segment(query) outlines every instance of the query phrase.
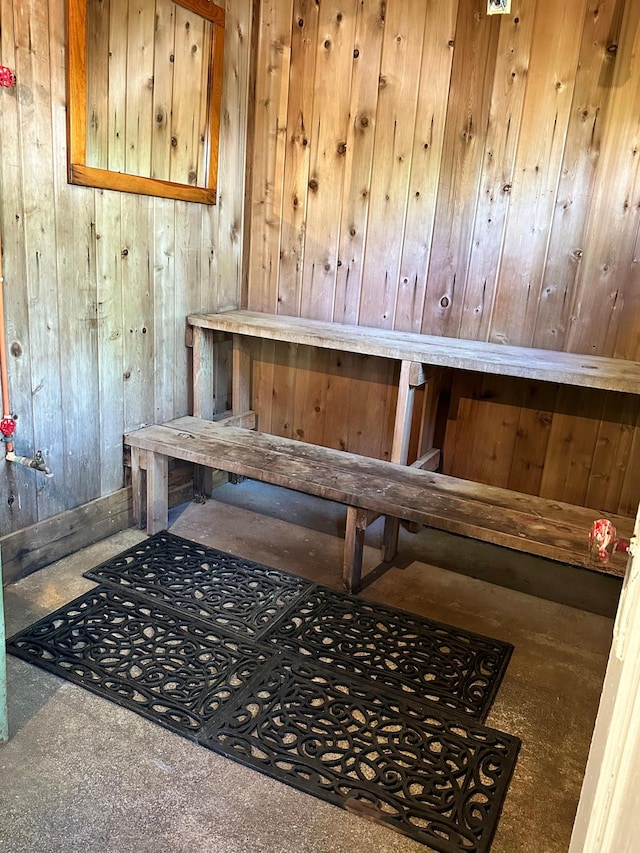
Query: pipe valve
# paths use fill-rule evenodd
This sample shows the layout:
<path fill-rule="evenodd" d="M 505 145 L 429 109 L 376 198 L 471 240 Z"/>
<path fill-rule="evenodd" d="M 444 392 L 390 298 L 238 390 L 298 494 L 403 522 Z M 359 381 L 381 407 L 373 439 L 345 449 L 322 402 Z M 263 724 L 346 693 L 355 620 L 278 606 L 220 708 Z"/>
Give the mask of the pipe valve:
<path fill-rule="evenodd" d="M 14 433 L 15 433 L 16 425 L 15 419 L 9 416 L 5 416 L 0 421 L 0 432 L 2 435 L 2 440 L 6 442 L 12 441 Z"/>

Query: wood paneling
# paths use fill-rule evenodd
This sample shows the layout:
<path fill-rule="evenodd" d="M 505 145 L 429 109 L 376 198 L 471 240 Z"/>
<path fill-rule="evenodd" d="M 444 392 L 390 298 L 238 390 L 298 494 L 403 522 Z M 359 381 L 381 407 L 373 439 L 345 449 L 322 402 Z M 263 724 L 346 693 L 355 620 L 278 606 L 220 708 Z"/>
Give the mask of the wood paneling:
<path fill-rule="evenodd" d="M 247 307 L 270 312 L 563 351 L 638 359 L 640 348 L 638 137 L 640 128 L 640 3 L 630 0 L 602 4 L 591 0 L 513 0 L 510 15 L 487 17 L 485 0 L 426 2 L 413 0 L 308 3 L 303 0 L 263 0 L 259 33 L 258 80 L 250 256 Z M 634 473 L 640 464 L 636 401 L 623 395 L 561 389 L 551 384 L 455 375 L 442 464 L 448 473 L 605 509 L 633 513 L 640 493 Z M 381 401 L 389 397 L 388 379 L 376 368 L 375 390 L 367 385 L 368 364 L 341 365 L 337 375 L 334 360 L 300 351 L 304 364 L 298 376 L 288 371 L 284 348 L 262 346 L 256 388 L 272 430 L 288 436 L 310 429 L 326 443 L 379 456 L 389 445 Z M 347 400 L 375 414 L 375 425 L 361 432 Z M 344 140 L 343 157 L 330 149 Z"/>
<path fill-rule="evenodd" d="M 223 101 L 226 118 L 221 124 L 219 192 L 223 203 L 216 207 L 68 185 L 66 178 L 65 5 L 57 0 L 0 0 L 1 61 L 17 71 L 17 87 L 0 90 L 0 224 L 2 228 L 11 405 L 17 416 L 16 453 L 28 456 L 41 449 L 55 476 L 48 480 L 26 467 L 0 462 L 0 535 L 20 530 L 116 492 L 123 486 L 123 431 L 189 412 L 189 352 L 185 346 L 185 316 L 190 312 L 239 304 L 244 233 L 244 181 L 253 0 L 228 4 Z M 117 91 L 111 91 L 113 109 L 108 110 L 94 84 L 91 98 L 96 107 L 95 146 L 100 133 L 121 144 L 109 147 L 109 167 L 124 167 L 125 114 L 117 106 Z M 108 17 L 109 1 L 91 3 L 100 10 L 101 29 L 91 40 L 105 51 L 127 51 L 126 21 Z M 165 97 L 149 87 L 154 62 L 139 69 L 151 103 Z M 157 24 L 166 44 L 174 43 L 173 22 L 164 19 Z"/>
<path fill-rule="evenodd" d="M 639 196 L 637 147 L 640 128 L 640 4 L 633 0 L 596 4 L 595 0 L 513 0 L 511 15 L 486 17 L 484 0 L 321 0 L 227 0 L 217 206 L 213 207 L 67 185 L 66 174 L 64 9 L 57 0 L 0 0 L 1 61 L 17 70 L 18 87 L 0 91 L 0 200 L 12 406 L 19 417 L 16 451 L 27 456 L 42 448 L 56 476 L 48 481 L 22 467 L 1 464 L 0 533 L 14 531 L 116 491 L 122 484 L 122 431 L 189 412 L 190 365 L 184 342 L 185 314 L 238 306 L 243 282 L 248 308 L 414 331 L 640 359 Z M 569 393 L 549 383 L 490 380 L 467 374 L 454 376 L 442 463 L 448 472 L 628 514 L 636 509 L 640 480 L 640 413 L 633 397 L 596 391 Z M 261 428 L 385 458 L 390 452 L 394 400 L 393 365 L 383 359 L 306 351 L 301 347 L 263 342 L 254 346 L 253 394 Z M 107 103 L 92 77 L 89 146 L 102 151 L 106 133 L 109 169 L 125 168 L 126 102 L 115 81 Z M 169 82 L 145 92 L 154 116 L 154 139 L 141 141 L 164 171 L 170 158 Z M 100 23 L 91 43 L 125 59 L 129 43 L 106 1 L 91 0 Z M 228 345 L 219 342 L 214 411 L 229 408 L 225 369 L 231 362 Z M 175 44 L 178 13 L 168 7 L 156 27 L 162 53 Z M 155 75 L 155 62 L 138 64 L 141 81 Z M 298 375 L 291 367 L 303 355 Z"/>

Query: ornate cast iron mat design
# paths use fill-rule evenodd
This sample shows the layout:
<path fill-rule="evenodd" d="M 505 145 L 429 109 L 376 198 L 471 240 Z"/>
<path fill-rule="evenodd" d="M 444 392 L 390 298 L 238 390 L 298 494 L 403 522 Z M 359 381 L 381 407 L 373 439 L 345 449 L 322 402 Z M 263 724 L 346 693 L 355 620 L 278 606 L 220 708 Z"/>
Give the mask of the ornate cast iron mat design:
<path fill-rule="evenodd" d="M 440 702 L 452 709 L 484 721 L 511 657 L 512 645 L 379 604 L 373 604 L 252 561 L 194 543 L 165 530 L 85 573 L 85 577 L 104 583 L 123 586 L 149 599 L 212 622 L 221 627 L 342 669 L 370 679 L 385 687 L 423 699 Z"/>
<path fill-rule="evenodd" d="M 507 667 L 513 648 L 507 644 L 376 603 L 372 603 L 317 585 L 306 592 L 264 638 L 278 648 L 316 660 L 339 670 L 364 677 L 393 690 L 439 703 L 457 712 L 468 714 L 480 721 L 484 721 Z"/>
<path fill-rule="evenodd" d="M 487 853 L 519 749 L 519 739 L 485 727 L 478 718 L 485 715 L 509 660 L 511 646 L 396 610 L 357 599 L 163 532 L 86 574 L 107 581 L 10 638 L 7 650 L 224 755 L 311 794 L 391 827 L 444 853 Z"/>
<path fill-rule="evenodd" d="M 85 577 L 100 582 L 124 586 L 160 603 L 171 606 L 253 638 L 264 632 L 285 609 L 313 584 L 303 579 L 213 548 L 205 547 L 166 531 L 162 531 L 85 573 Z"/>
<path fill-rule="evenodd" d="M 203 744 L 239 762 L 304 791 L 387 826 L 445 853 L 483 853 L 489 850 L 521 741 L 435 705 L 392 695 L 346 673 L 331 670 L 283 653 L 275 659 L 270 669 L 262 669 L 250 687 L 228 703 L 198 740 Z"/>
<path fill-rule="evenodd" d="M 129 592 L 98 587 L 43 618 L 7 641 L 7 651 L 154 721 L 178 733 L 194 739 L 226 701 L 243 686 L 270 657 L 269 651 L 211 625 L 148 602 Z"/>

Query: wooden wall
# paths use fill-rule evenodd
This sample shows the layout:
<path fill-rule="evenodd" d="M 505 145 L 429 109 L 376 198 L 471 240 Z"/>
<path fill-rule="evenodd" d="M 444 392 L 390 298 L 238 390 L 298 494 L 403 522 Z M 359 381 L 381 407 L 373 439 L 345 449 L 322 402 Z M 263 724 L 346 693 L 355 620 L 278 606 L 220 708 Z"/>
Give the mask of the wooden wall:
<path fill-rule="evenodd" d="M 41 448 L 56 476 L 50 481 L 29 470 L 0 462 L 0 536 L 117 492 L 123 483 L 122 432 L 189 411 L 189 357 L 184 345 L 185 314 L 245 304 L 261 310 L 640 359 L 640 281 L 638 274 L 640 95 L 640 2 L 513 0 L 511 16 L 486 18 L 483 0 L 228 0 L 218 206 L 210 207 L 69 186 L 66 181 L 64 4 L 58 0 L 0 0 L 0 62 L 17 70 L 18 87 L 0 90 L 0 201 L 12 409 L 18 415 L 17 452 L 28 455 Z M 636 507 L 640 480 L 640 428 L 637 402 L 624 397 L 458 374 L 450 383 L 450 407 L 441 429 L 445 471 L 631 514 Z M 254 397 L 262 428 L 380 456 L 388 455 L 394 398 L 392 368 L 387 362 L 264 344 L 254 352 Z"/>
<path fill-rule="evenodd" d="M 640 279 L 638 274 L 640 207 L 640 3 L 635 0 L 566 0 L 513 0 L 511 15 L 487 17 L 485 0 L 263 0 L 259 28 L 251 216 L 251 245 L 244 297 L 249 308 L 351 323 L 640 360 Z M 460 374 L 453 378 L 447 428 L 442 438 L 445 472 L 633 515 L 640 497 L 640 411 L 637 400 L 618 395 Z M 255 351 L 254 387 L 262 428 L 382 456 L 389 452 L 389 407 L 393 405 L 390 365 L 300 351 L 303 371 L 291 374 L 292 351 L 265 343 Z"/>
<path fill-rule="evenodd" d="M 0 90 L 0 223 L 2 228 L 11 405 L 18 418 L 16 453 L 30 456 L 41 448 L 55 476 L 50 480 L 21 466 L 0 463 L 0 534 L 17 530 L 116 491 L 123 485 L 122 432 L 144 424 L 188 413 L 189 363 L 184 343 L 187 312 L 232 307 L 238 303 L 243 247 L 244 186 L 247 112 L 253 3 L 249 0 L 228 2 L 220 154 L 219 203 L 214 207 L 70 186 L 66 180 L 65 78 L 65 4 L 59 0 L 0 0 L 1 62 L 17 71 L 17 88 Z"/>

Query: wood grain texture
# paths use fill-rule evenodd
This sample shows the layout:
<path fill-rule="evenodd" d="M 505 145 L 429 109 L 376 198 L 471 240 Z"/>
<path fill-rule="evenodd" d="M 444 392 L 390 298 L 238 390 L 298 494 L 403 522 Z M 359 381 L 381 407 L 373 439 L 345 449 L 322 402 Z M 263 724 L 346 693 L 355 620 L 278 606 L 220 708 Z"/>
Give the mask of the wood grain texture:
<path fill-rule="evenodd" d="M 231 234 L 233 215 L 243 216 L 244 186 L 233 174 L 225 186 L 228 218 L 202 217 L 202 205 L 184 205 L 192 210 L 183 221 L 177 213 L 180 202 L 67 184 L 66 69 L 67 40 L 65 6 L 56 0 L 41 3 L 0 0 L 2 61 L 18 71 L 18 87 L 2 91 L 0 109 L 3 131 L 0 138 L 2 192 L 0 198 L 9 352 L 11 406 L 18 419 L 16 452 L 30 457 L 40 448 L 55 476 L 49 481 L 22 465 L 0 465 L 0 479 L 4 509 L 0 514 L 0 535 L 17 532 L 120 489 L 123 482 L 122 432 L 128 426 L 174 417 L 189 412 L 190 367 L 183 339 L 186 313 L 239 304 L 242 271 L 238 262 L 224 264 L 224 302 L 217 303 L 220 269 L 214 248 Z M 249 47 L 237 36 L 238 49 L 225 54 L 225 79 L 234 82 L 226 104 L 231 104 L 233 132 L 222 136 L 220 162 L 244 162 L 247 114 L 240 101 L 248 102 Z M 110 146 L 111 168 L 124 165 L 124 112 L 114 108 L 107 118 L 108 138 L 121 147 Z M 125 20 L 112 15 L 104 43 L 112 55 L 127 49 Z M 87 521 L 99 535 L 108 535 L 110 504 L 103 502 Z M 252 0 L 240 0 L 233 13 L 238 20 L 251 21 Z M 32 556 L 36 567 L 58 552 L 52 547 Z M 226 409 L 228 402 L 222 392 L 220 405 Z"/>
<path fill-rule="evenodd" d="M 378 101 L 379 79 L 374 72 L 380 68 L 386 6 L 383 0 L 364 0 L 357 7 L 350 88 L 351 94 L 349 110 L 350 121 L 347 132 L 344 176 L 340 217 L 341 224 L 338 253 L 338 265 L 332 318 L 337 322 L 356 323 L 359 315 L 368 218 Z"/>
<path fill-rule="evenodd" d="M 555 208 L 571 109 L 584 15 L 584 0 L 572 0 L 559 7 L 551 0 L 538 0 L 532 38 L 529 70 L 508 214 L 489 334 L 490 340 L 512 344 L 531 345 L 534 331 L 548 249 L 550 229 Z"/>
<path fill-rule="evenodd" d="M 397 222 L 402 235 L 406 218 L 423 47 L 427 4 L 418 5 L 410 0 L 397 0 L 386 7 L 373 157 L 371 188 L 358 322 L 364 325 L 390 329 L 393 325 L 397 298 L 402 239 L 388 240 L 389 222 Z"/>
<path fill-rule="evenodd" d="M 467 271 L 483 154 L 483 138 L 486 133 L 492 80 L 494 75 L 499 31 L 499 19 L 487 16 L 485 3 L 475 0 L 470 11 L 468 4 L 459 4 L 456 30 L 451 83 L 447 113 L 432 246 L 427 280 L 424 309 L 421 328 L 425 333 L 454 335 L 458 326 Z"/>
<path fill-rule="evenodd" d="M 329 323 L 315 320 L 240 310 L 210 314 L 190 314 L 188 323 L 197 327 L 260 338 L 389 358 L 508 376 L 540 379 L 553 382 L 634 393 L 640 392 L 640 363 L 613 359 L 494 344 L 489 342 L 457 340 L 414 333 Z"/>
<path fill-rule="evenodd" d="M 626 559 L 619 553 L 608 563 L 598 563 L 589 556 L 588 537 L 593 513 L 580 507 L 460 480 L 443 475 L 230 426 L 221 426 L 195 418 L 183 418 L 129 433 L 124 440 L 132 447 L 144 449 L 154 457 L 177 458 L 217 468 L 343 503 L 349 506 L 427 524 L 438 528 L 599 571 L 622 575 Z M 612 520 L 623 537 L 630 536 L 633 519 L 613 516 Z M 167 497 L 157 489 L 147 498 L 149 506 L 158 507 Z M 359 521 L 364 525 L 365 517 L 363 512 Z"/>
<path fill-rule="evenodd" d="M 302 280 L 304 269 L 305 237 L 307 217 L 308 186 L 310 165 L 310 135 L 312 124 L 312 113 L 311 108 L 316 79 L 316 66 L 319 14 L 319 5 L 312 0 L 294 0 L 291 51 L 290 76 L 298 81 L 298 85 L 290 91 L 287 108 L 286 143 L 283 184 L 282 229 L 280 249 L 280 264 L 277 303 L 277 311 L 287 314 L 299 314 L 301 309 Z"/>
<path fill-rule="evenodd" d="M 631 0 L 602 4 L 589 0 L 574 0 L 560 6 L 548 0 L 513 1 L 510 15 L 487 18 L 485 3 L 448 0 L 434 5 L 415 0 L 364 0 L 358 4 L 352 42 L 334 43 L 332 61 L 345 70 L 334 101 L 326 107 L 327 87 L 318 77 L 313 50 L 322 37 L 314 29 L 319 16 L 336 12 L 336 3 L 323 4 L 323 12 L 298 0 L 285 33 L 287 13 L 274 17 L 273 3 L 263 4 L 258 67 L 272 94 L 267 109 L 275 117 L 279 104 L 288 104 L 285 144 L 265 144 L 268 122 L 257 120 L 254 143 L 256 169 L 269 169 L 265 186 L 273 199 L 283 198 L 282 216 L 264 217 L 262 182 L 253 183 L 251 249 L 266 259 L 248 273 L 249 307 L 273 313 L 332 318 L 338 322 L 529 346 L 544 350 L 640 360 L 640 303 L 635 140 L 638 126 L 637 5 Z M 338 213 L 333 198 L 321 209 L 329 228 L 306 230 L 315 190 L 309 186 L 313 152 L 301 147 L 313 115 L 330 115 L 349 93 L 345 163 L 331 176 L 342 195 Z M 516 433 L 512 456 L 500 471 L 531 489 L 540 482 L 548 435 L 545 417 L 526 403 L 529 393 L 546 395 L 527 384 L 517 420 L 527 439 Z M 618 465 L 611 442 L 600 449 L 596 468 Z M 283 396 L 296 379 L 276 370 L 274 394 Z M 589 394 L 583 399 L 590 417 L 595 417 L 597 405 Z M 283 51 L 269 59 L 275 29 Z M 605 413 L 600 425 L 604 434 L 617 426 Z M 328 265 L 317 288 L 318 258 Z M 332 434 L 344 433 L 344 425 L 331 425 Z M 370 436 L 370 449 L 378 445 L 378 435 Z M 334 276 L 336 227 L 338 266 Z"/>
<path fill-rule="evenodd" d="M 310 153 L 308 192 L 305 228 L 305 257 L 302 280 L 301 311 L 303 315 L 320 319 L 331 319 L 334 305 L 339 243 L 342 187 L 344 178 L 350 96 L 350 74 L 353 61 L 350 55 L 354 41 L 356 0 L 325 0 L 320 6 L 318 23 L 315 68 L 314 107 L 308 132 Z"/>

